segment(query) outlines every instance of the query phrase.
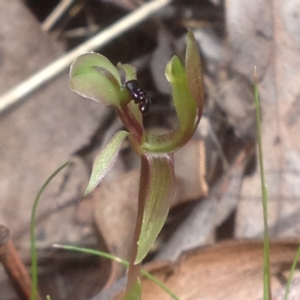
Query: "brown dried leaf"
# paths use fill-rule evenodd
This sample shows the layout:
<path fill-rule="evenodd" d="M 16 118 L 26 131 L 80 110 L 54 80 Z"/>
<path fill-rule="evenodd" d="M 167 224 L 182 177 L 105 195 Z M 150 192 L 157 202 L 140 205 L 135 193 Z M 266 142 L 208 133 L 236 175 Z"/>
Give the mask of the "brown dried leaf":
<path fill-rule="evenodd" d="M 21 104 L 15 107 L 1 116 L 0 124 L 0 222 L 6 224 L 14 236 L 22 230 L 29 229 L 30 214 L 34 199 L 38 190 L 49 175 L 59 166 L 67 160 L 80 149 L 88 144 L 91 137 L 99 125 L 99 119 L 104 116 L 105 110 L 95 103 L 83 101 L 68 89 L 68 74 L 64 74 L 33 94 Z M 1 59 L 0 90 L 1 94 L 14 86 L 64 53 L 63 46 L 41 33 L 40 25 L 29 12 L 24 3 L 12 0 L 8 6 L 4 3 L 0 2 L 0 36 L 5 37 L 1 41 L 0 55 Z M 38 214 L 53 210 L 67 201 L 81 198 L 82 190 L 88 175 L 84 165 L 79 168 L 70 170 L 68 176 L 58 176 L 45 192 L 38 208 Z M 62 234 L 62 230 L 52 232 L 52 237 L 59 232 Z M 69 189 L 63 189 L 70 184 L 74 185 Z M 28 237 L 26 236 L 26 247 L 28 247 Z M 70 216 L 69 223 L 72 224 L 72 217 L 68 214 Z M 66 215 L 64 219 L 68 223 Z M 77 235 L 78 231 L 72 232 Z M 46 235 L 41 235 L 46 239 Z"/>
<path fill-rule="evenodd" d="M 259 78 L 259 87 L 261 95 L 263 145 L 266 176 L 266 184 L 269 191 L 270 201 L 269 210 L 271 231 L 273 236 L 282 237 L 295 237 L 300 235 L 300 192 L 299 188 L 300 152 L 300 145 L 298 137 L 300 130 L 300 122 L 296 117 L 300 99 L 300 87 L 299 83 L 300 73 L 300 35 L 299 26 L 300 6 L 299 1 L 294 0 L 286 1 L 238 1 L 227 1 L 227 29 L 229 36 L 229 43 L 233 52 L 233 64 L 236 69 L 250 78 L 253 76 L 253 68 L 256 64 Z M 254 175 L 244 181 L 242 193 L 242 200 L 238 210 L 236 236 L 241 237 L 253 237 L 262 236 L 263 230 L 263 223 L 261 215 L 261 198 L 259 170 L 257 169 Z"/>
<path fill-rule="evenodd" d="M 248 299 L 261 299 L 263 294 L 263 266 L 262 262 L 263 252 L 263 246 L 261 242 L 236 241 L 232 241 L 200 249 L 196 249 L 182 255 L 178 262 L 172 265 L 168 264 L 160 265 L 149 263 L 146 269 L 165 284 L 181 299 L 198 300 L 198 299 L 213 300 L 220 300 L 229 299 L 233 300 Z M 287 276 L 286 272 L 290 267 L 298 246 L 298 242 L 275 242 L 271 244 L 272 290 L 274 294 L 278 295 L 278 292 L 284 287 Z M 143 279 L 142 284 L 143 293 L 142 300 L 153 299 L 168 300 L 171 298 L 165 292 L 154 283 L 147 279 Z M 116 296 L 111 299 L 118 300 L 120 296 Z"/>

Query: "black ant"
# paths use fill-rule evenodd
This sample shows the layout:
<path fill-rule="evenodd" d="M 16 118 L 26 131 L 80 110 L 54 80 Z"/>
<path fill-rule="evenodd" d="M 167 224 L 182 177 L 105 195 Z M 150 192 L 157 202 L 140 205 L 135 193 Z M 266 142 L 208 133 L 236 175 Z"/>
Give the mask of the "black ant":
<path fill-rule="evenodd" d="M 126 87 L 130 93 L 135 103 L 139 105 L 139 109 L 143 115 L 147 114 L 149 112 L 151 103 L 151 99 L 147 96 L 146 92 L 141 88 L 139 82 L 136 80 L 130 80 L 125 83 L 125 85 Z"/>

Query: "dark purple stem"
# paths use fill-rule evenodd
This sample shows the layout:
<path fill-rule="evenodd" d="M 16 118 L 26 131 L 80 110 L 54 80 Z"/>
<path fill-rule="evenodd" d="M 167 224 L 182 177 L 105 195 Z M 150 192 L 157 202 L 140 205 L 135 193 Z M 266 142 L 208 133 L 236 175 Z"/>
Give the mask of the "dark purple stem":
<path fill-rule="evenodd" d="M 128 292 L 135 286 L 136 282 L 140 275 L 141 263 L 137 264 L 133 264 L 136 258 L 138 246 L 137 244 L 141 231 L 142 224 L 145 205 L 145 201 L 147 194 L 148 190 L 140 187 L 149 185 L 149 175 L 150 173 L 148 161 L 145 157 L 141 156 L 141 163 L 140 182 L 140 186 L 138 198 L 138 209 L 135 227 L 133 242 L 133 247 L 132 247 L 130 263 L 128 274 L 128 280 L 126 289 L 126 293 Z"/>

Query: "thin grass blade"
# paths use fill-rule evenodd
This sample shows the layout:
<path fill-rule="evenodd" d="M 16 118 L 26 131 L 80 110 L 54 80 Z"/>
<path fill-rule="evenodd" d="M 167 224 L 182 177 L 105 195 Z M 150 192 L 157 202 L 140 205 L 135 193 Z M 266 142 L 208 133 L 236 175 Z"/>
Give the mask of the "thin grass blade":
<path fill-rule="evenodd" d="M 257 82 L 256 70 L 255 69 L 254 84 L 254 96 L 256 111 L 256 122 L 257 130 L 258 148 L 258 152 L 260 171 L 261 182 L 262 198 L 263 213 L 264 229 L 264 256 L 263 254 L 264 260 L 264 280 L 263 278 L 264 286 L 264 300 L 271 300 L 271 284 L 270 261 L 269 231 L 268 224 L 268 196 L 267 189 L 265 183 L 265 179 L 263 158 L 262 141 L 261 124 L 260 103 L 258 87 Z"/>
<path fill-rule="evenodd" d="M 32 209 L 31 216 L 30 230 L 31 250 L 31 261 L 32 281 L 31 300 L 36 300 L 38 288 L 38 277 L 37 279 L 38 273 L 37 259 L 36 244 L 35 231 L 36 225 L 36 221 L 35 223 L 36 217 L 37 205 L 38 205 L 40 198 L 46 188 L 53 178 L 69 164 L 69 162 L 66 162 L 51 174 L 39 190 L 34 202 Z"/>
<path fill-rule="evenodd" d="M 97 250 L 69 245 L 64 245 L 54 244 L 53 247 L 55 248 L 67 250 L 77 252 L 94 255 L 102 257 L 119 263 L 128 268 L 130 264 L 129 262 L 113 255 L 109 253 Z M 174 300 L 180 300 L 178 296 L 177 296 L 162 282 L 154 276 L 142 269 L 141 272 L 142 275 L 150 280 L 156 284 L 169 295 Z"/>

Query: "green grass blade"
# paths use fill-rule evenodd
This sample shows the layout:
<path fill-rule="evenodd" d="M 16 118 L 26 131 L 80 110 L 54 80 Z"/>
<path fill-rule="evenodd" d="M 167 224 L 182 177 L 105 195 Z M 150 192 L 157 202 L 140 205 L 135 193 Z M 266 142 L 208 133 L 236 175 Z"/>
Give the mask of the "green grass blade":
<path fill-rule="evenodd" d="M 99 256 L 119 263 L 128 268 L 129 266 L 129 262 L 120 258 L 105 252 L 100 251 L 91 249 L 85 248 L 69 245 L 62 245 L 54 244 L 53 247 L 66 250 L 78 252 L 88 254 Z M 170 296 L 173 300 L 180 300 L 172 291 L 159 280 L 145 270 L 141 270 L 141 274 L 148 279 L 152 281 L 156 284 Z"/>
<path fill-rule="evenodd" d="M 38 273 L 37 260 L 36 246 L 35 233 L 36 222 L 35 224 L 37 206 L 39 202 L 41 196 L 45 189 L 54 177 L 63 169 L 70 163 L 68 161 L 61 166 L 52 174 L 49 177 L 42 186 L 39 191 L 36 197 L 32 208 L 31 217 L 30 229 L 31 249 L 31 261 L 32 281 L 31 300 L 36 300 L 38 287 L 37 286 L 37 277 Z"/>
<path fill-rule="evenodd" d="M 294 274 L 295 268 L 296 270 L 297 263 L 299 259 L 300 255 L 300 246 L 299 246 L 291 268 L 289 276 L 287 283 L 284 299 L 285 300 L 289 299 L 288 298 L 288 296 L 290 289 L 291 282 Z"/>
<path fill-rule="evenodd" d="M 270 270 L 270 263 L 269 240 L 268 217 L 268 196 L 267 189 L 265 185 L 265 179 L 263 157 L 262 143 L 261 122 L 260 103 L 258 87 L 257 82 L 256 70 L 255 68 L 254 85 L 254 95 L 256 111 L 257 141 L 258 139 L 258 152 L 260 171 L 261 182 L 262 196 L 263 214 L 264 228 L 264 253 L 263 257 L 264 263 L 264 273 L 263 277 L 264 287 L 264 300 L 271 300 L 271 293 Z"/>

